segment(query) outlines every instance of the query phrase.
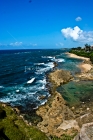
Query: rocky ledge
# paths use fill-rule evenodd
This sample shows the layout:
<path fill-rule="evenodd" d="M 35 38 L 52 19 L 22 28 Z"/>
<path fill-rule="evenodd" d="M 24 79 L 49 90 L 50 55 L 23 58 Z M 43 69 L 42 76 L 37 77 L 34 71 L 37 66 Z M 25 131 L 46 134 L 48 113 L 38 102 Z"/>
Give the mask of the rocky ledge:
<path fill-rule="evenodd" d="M 44 132 L 49 136 L 50 135 L 60 137 L 64 134 L 68 135 L 72 135 L 71 136 L 75 134 L 79 131 L 79 126 L 77 122 L 74 118 L 75 118 L 74 114 L 69 108 L 66 104 L 66 103 L 61 95 L 61 94 L 56 91 L 56 87 L 60 86 L 61 84 L 66 83 L 71 80 L 73 78 L 70 72 L 68 71 L 61 70 L 57 70 L 51 73 L 50 73 L 48 77 L 52 84 L 51 91 L 51 96 L 48 101 L 44 106 L 39 107 L 39 108 L 36 113 L 40 116 L 42 117 L 42 122 L 39 122 L 37 125 L 40 130 Z"/>
<path fill-rule="evenodd" d="M 69 107 L 63 98 L 61 94 L 56 91 L 56 88 L 62 84 L 69 82 L 70 80 L 74 80 L 75 82 L 75 79 L 80 80 L 84 80 L 78 76 L 74 78 L 73 78 L 70 72 L 62 70 L 57 70 L 51 73 L 50 73 L 48 77 L 50 82 L 52 83 L 50 88 L 51 94 L 51 96 L 46 104 L 40 107 L 39 108 L 36 112 L 37 114 L 38 115 L 42 117 L 42 121 L 37 124 L 38 128 L 43 132 L 47 134 L 47 136 L 51 136 L 50 135 L 59 137 L 60 139 L 65 133 L 65 135 L 74 136 L 77 134 L 78 135 L 73 139 L 75 140 L 93 140 L 93 108 L 92 110 L 93 103 L 91 102 L 85 103 L 83 102 L 78 106 Z M 92 77 L 93 72 L 92 69 L 91 70 L 84 74 L 86 75 L 87 74 L 91 74 Z M 87 78 L 88 81 L 90 78 L 88 75 Z M 68 138 L 72 140 L 73 138 Z M 85 76 L 84 78 L 86 79 L 86 77 Z M 92 78 L 90 79 L 92 80 Z M 86 130 L 85 128 L 86 126 Z"/>
<path fill-rule="evenodd" d="M 79 134 L 73 139 L 75 140 L 93 140 L 93 122 L 91 123 L 83 124 Z"/>
<path fill-rule="evenodd" d="M 59 85 L 69 82 L 72 78 L 73 80 L 73 78 L 70 72 L 65 70 L 57 70 L 53 72 L 52 71 L 49 75 L 49 78 L 53 85 L 54 84 L 57 86 L 61 86 Z"/>

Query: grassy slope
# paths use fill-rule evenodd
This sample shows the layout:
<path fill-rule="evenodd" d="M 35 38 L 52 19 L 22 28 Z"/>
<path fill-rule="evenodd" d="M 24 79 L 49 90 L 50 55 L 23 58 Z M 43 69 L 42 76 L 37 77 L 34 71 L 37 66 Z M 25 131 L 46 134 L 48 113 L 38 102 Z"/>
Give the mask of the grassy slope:
<path fill-rule="evenodd" d="M 4 137 L 6 137 L 10 140 L 48 140 L 47 136 L 42 132 L 36 128 L 32 126 L 28 126 L 20 117 L 15 114 L 13 110 L 9 106 L 3 107 L 0 104 L 0 140 L 4 140 Z"/>
<path fill-rule="evenodd" d="M 3 106 L 0 103 L 0 140 L 72 140 L 74 136 L 68 136 L 64 134 L 61 138 L 53 137 L 52 136 L 49 138 L 42 132 L 35 127 L 33 126 L 29 126 L 17 115 L 15 113 L 10 106 L 1 107 Z"/>

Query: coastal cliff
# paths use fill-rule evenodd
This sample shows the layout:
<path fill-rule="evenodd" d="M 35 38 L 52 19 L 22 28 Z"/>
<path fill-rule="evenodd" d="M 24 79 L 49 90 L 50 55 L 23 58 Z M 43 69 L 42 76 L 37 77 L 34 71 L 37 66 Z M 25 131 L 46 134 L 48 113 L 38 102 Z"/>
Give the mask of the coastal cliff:
<path fill-rule="evenodd" d="M 18 113 L 15 113 L 14 109 L 7 105 L 2 103 L 0 103 L 0 140 L 33 140 L 31 139 L 36 140 L 42 139 L 41 140 L 45 139 L 43 140 L 48 140 L 48 137 L 42 132 L 37 128 L 34 126 L 31 125 L 33 124 L 26 122 L 28 121 L 24 120 L 22 116 L 17 114 Z"/>
<path fill-rule="evenodd" d="M 53 140 L 53 138 L 56 138 L 60 140 L 68 140 L 66 139 L 73 140 L 86 140 L 92 140 L 93 136 L 92 137 L 93 127 L 93 107 L 92 109 L 93 103 L 89 95 L 88 102 L 83 102 L 83 101 L 77 106 L 69 106 L 62 96 L 63 95 L 56 90 L 59 86 L 73 82 L 73 81 L 77 83 L 80 81 L 93 80 L 93 67 L 89 60 L 88 61 L 84 61 L 79 65 L 84 65 L 87 64 L 91 65 L 91 69 L 87 70 L 84 71 L 84 67 L 82 71 L 82 67 L 80 66 L 81 70 L 81 73 L 76 73 L 73 78 L 72 74 L 68 71 L 64 70 L 58 70 L 60 69 L 55 70 L 48 75 L 49 87 L 50 92 L 51 96 L 49 97 L 48 102 L 44 105 L 40 106 L 37 110 L 36 113 L 41 119 L 34 124 L 38 126 L 33 126 L 32 122 L 30 121 L 25 120 L 21 114 L 20 116 L 20 111 L 16 108 L 12 108 L 9 106 L 5 104 L 0 103 L 0 135 L 2 139 L 0 140 L 3 140 L 3 137 L 7 137 L 10 140 L 22 140 L 20 139 L 25 140 L 31 139 L 36 140 L 40 139 L 45 140 Z M 45 97 L 43 96 L 39 98 L 42 100 Z M 74 93 L 78 96 L 79 92 Z"/>
<path fill-rule="evenodd" d="M 81 73 L 74 75 L 74 78 L 69 71 L 61 70 L 55 70 L 55 71 L 50 73 L 48 77 L 50 82 L 52 84 L 50 88 L 51 90 L 51 96 L 48 101 L 44 106 L 39 107 L 39 108 L 36 113 L 37 113 L 37 115 L 41 116 L 43 120 L 37 124 L 38 128 L 49 136 L 52 135 L 52 136 L 56 136 L 60 138 L 65 134 L 73 137 L 74 136 L 77 134 L 77 136 L 73 139 L 75 140 L 79 140 L 80 137 L 81 139 L 82 140 L 83 140 L 82 135 L 84 135 L 85 131 L 82 131 L 83 127 L 83 124 L 91 123 L 89 124 L 87 129 L 89 130 L 87 136 L 89 133 L 89 137 L 91 137 L 92 132 L 89 131 L 92 131 L 91 127 L 90 127 L 93 121 L 93 110 L 92 108 L 93 104 L 90 100 L 90 102 L 81 102 L 81 104 L 77 106 L 68 107 L 70 106 L 68 106 L 66 101 L 63 98 L 61 94 L 56 91 L 57 87 L 70 81 L 72 81 L 71 80 L 76 82 L 84 80 L 93 80 L 93 74 L 92 65 L 88 59 L 87 63 L 84 61 L 83 60 L 82 65 L 87 64 L 90 64 L 91 66 L 91 69 L 83 71 L 81 71 Z M 92 138 L 88 139 L 91 140 L 91 139 Z M 72 139 L 74 138 L 69 138 Z"/>
<path fill-rule="evenodd" d="M 46 105 L 39 107 L 39 108 L 36 113 L 40 116 L 42 117 L 43 121 L 38 123 L 37 125 L 40 130 L 44 132 L 49 136 L 50 135 L 60 137 L 65 134 L 70 136 L 74 135 L 79 131 L 79 127 L 77 121 L 73 118 L 75 118 L 74 114 L 71 110 L 66 104 L 66 103 L 63 98 L 61 94 L 56 91 L 56 88 L 61 84 L 69 82 L 73 78 L 70 72 L 68 71 L 61 70 L 57 70 L 51 73 L 50 73 L 48 77 L 52 84 L 51 91 L 51 96 L 46 104 Z"/>

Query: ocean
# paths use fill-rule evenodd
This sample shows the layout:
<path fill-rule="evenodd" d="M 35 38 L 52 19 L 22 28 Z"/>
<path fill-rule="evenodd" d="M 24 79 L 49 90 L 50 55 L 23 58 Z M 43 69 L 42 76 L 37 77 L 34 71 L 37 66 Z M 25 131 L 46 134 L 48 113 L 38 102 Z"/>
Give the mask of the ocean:
<path fill-rule="evenodd" d="M 80 70 L 76 65 L 83 61 L 82 60 L 71 58 L 70 58 L 64 53 L 69 50 L 68 49 L 64 50 L 60 49 L 48 49 L 44 50 L 40 49 L 42 50 L 1 50 L 0 53 L 0 101 L 5 103 L 9 103 L 10 105 L 19 107 L 23 110 L 33 110 L 37 109 L 40 105 L 42 105 L 46 103 L 49 96 L 51 96 L 49 92 L 48 87 L 46 86 L 48 81 L 47 80 L 47 74 L 53 70 L 54 68 L 54 63 L 55 61 L 58 65 L 57 66 L 58 69 L 62 69 L 71 71 L 72 75 L 73 74 L 81 71 Z M 41 99 L 42 95 L 44 97 Z"/>

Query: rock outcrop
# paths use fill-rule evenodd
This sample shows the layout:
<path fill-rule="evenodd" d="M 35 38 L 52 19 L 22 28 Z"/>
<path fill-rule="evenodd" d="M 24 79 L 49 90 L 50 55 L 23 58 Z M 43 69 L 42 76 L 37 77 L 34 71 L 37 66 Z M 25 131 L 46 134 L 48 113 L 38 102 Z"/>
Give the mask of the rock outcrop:
<path fill-rule="evenodd" d="M 47 102 L 49 103 L 44 106 L 42 106 L 38 109 L 40 110 L 37 110 L 37 114 L 41 116 L 43 120 L 43 121 L 38 123 L 37 127 L 48 135 L 57 135 L 55 136 L 59 137 L 63 134 L 66 133 L 64 134 L 69 134 L 69 135 L 73 133 L 71 132 L 76 132 L 76 129 L 78 132 L 79 128 L 78 124 L 76 120 L 74 120 L 74 115 L 72 111 L 65 105 L 65 102 L 61 95 L 57 92 L 55 92 L 55 96 L 52 98 L 52 102 Z"/>
<path fill-rule="evenodd" d="M 67 105 L 60 93 L 59 94 L 56 90 L 56 88 L 62 84 L 69 82 L 71 80 L 73 80 L 73 78 L 70 72 L 62 70 L 57 70 L 49 74 L 49 79 L 52 84 L 51 87 L 51 96 L 48 101 L 44 106 L 39 107 L 39 108 L 36 113 L 40 116 L 42 117 L 42 122 L 39 122 L 37 125 L 40 130 L 44 132 L 49 136 L 50 135 L 60 137 L 64 134 L 68 135 L 72 135 L 78 133 L 74 140 L 93 140 L 93 139 L 90 139 L 91 135 L 90 132 L 92 132 L 92 127 L 89 126 L 89 127 L 85 129 L 85 126 L 82 124 L 90 123 L 91 121 L 91 125 L 93 121 L 92 108 L 92 103 L 88 104 L 82 103 L 82 105 L 74 107 L 74 106 L 70 109 Z M 89 133 L 88 135 L 86 131 L 86 129 Z M 86 108 L 86 113 L 85 111 Z M 82 128 L 81 130 L 79 129 Z M 84 129 L 84 133 L 83 131 Z"/>
<path fill-rule="evenodd" d="M 73 77 L 72 76 L 70 72 L 65 70 L 57 70 L 53 72 L 52 71 L 49 75 L 49 78 L 52 83 L 56 84 L 56 86 L 60 86 L 61 84 L 69 82 Z"/>
<path fill-rule="evenodd" d="M 91 123 L 83 124 L 82 129 L 81 127 L 80 133 L 73 139 L 76 140 L 93 140 L 93 122 Z"/>
<path fill-rule="evenodd" d="M 51 96 L 48 101 L 44 106 L 38 107 L 40 108 L 36 111 L 37 115 L 41 116 L 43 120 L 37 124 L 38 128 L 42 131 L 45 132 L 48 136 L 51 135 L 53 136 L 54 135 L 58 137 L 62 137 L 60 136 L 64 134 L 71 135 L 72 135 L 79 131 L 79 127 L 77 122 L 74 118 L 74 114 L 73 113 L 66 104 L 66 103 L 61 95 L 61 94 L 56 91 L 56 87 L 60 86 L 61 84 L 66 83 L 72 79 L 72 76 L 70 72 L 62 70 L 57 70 L 49 74 L 49 80 L 51 81 L 52 85 L 51 92 Z"/>

